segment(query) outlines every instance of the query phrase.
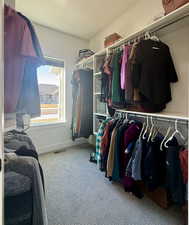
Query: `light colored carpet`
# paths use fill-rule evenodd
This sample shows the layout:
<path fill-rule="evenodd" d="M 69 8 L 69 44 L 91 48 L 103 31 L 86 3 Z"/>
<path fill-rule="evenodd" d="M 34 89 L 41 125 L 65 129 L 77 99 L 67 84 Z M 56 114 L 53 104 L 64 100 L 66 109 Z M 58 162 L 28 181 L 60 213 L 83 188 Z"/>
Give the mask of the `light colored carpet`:
<path fill-rule="evenodd" d="M 129 225 L 182 225 L 180 216 L 177 209 L 172 209 L 166 210 L 162 209 L 154 203 L 149 198 L 138 199 L 130 194 L 124 192 L 124 191 L 120 185 L 110 183 L 104 176 L 104 174 L 97 169 L 95 164 L 89 162 L 89 154 L 92 149 L 88 146 L 70 148 L 67 151 L 56 154 L 52 153 L 40 156 L 40 160 L 44 171 L 46 184 L 46 192 L 48 216 L 49 220 L 49 225 Z"/>

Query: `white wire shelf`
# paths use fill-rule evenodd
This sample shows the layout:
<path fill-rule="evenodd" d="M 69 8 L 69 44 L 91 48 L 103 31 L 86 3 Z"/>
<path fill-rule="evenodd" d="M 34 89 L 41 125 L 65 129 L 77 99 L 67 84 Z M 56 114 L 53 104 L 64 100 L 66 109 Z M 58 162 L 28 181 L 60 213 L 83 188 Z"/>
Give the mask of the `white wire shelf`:
<path fill-rule="evenodd" d="M 132 34 L 128 35 L 127 37 L 123 38 L 119 41 L 118 41 L 114 44 L 97 52 L 92 56 L 88 57 L 90 58 L 85 59 L 80 62 L 76 64 L 76 66 L 80 66 L 83 64 L 87 64 L 93 62 L 95 55 L 96 57 L 106 55 L 109 51 L 110 50 L 125 43 L 126 42 L 133 39 L 146 32 L 153 32 L 164 28 L 178 21 L 187 16 L 189 16 L 189 3 L 188 3 L 165 16 L 155 21 L 141 29 Z"/>
<path fill-rule="evenodd" d="M 189 117 L 183 116 L 179 113 L 168 113 L 164 112 L 160 113 L 149 113 L 134 111 L 120 110 L 118 109 L 115 111 L 120 112 L 124 112 L 130 114 L 136 114 L 145 116 L 149 116 L 162 118 L 172 119 L 183 120 L 188 120 L 189 122 Z"/>
<path fill-rule="evenodd" d="M 108 114 L 98 113 L 92 113 L 97 116 L 101 116 L 108 117 Z"/>

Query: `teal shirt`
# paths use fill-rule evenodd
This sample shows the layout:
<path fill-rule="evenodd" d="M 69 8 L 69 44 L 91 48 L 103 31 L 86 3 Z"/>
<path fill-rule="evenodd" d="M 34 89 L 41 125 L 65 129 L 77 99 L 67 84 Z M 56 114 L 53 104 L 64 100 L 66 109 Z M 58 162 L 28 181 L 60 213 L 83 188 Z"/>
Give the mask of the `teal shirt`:
<path fill-rule="evenodd" d="M 112 118 L 108 118 L 102 122 L 99 128 L 96 138 L 96 157 L 97 163 L 99 166 L 102 157 L 101 150 L 101 140 L 104 134 L 104 130 L 107 124 L 111 119 Z"/>

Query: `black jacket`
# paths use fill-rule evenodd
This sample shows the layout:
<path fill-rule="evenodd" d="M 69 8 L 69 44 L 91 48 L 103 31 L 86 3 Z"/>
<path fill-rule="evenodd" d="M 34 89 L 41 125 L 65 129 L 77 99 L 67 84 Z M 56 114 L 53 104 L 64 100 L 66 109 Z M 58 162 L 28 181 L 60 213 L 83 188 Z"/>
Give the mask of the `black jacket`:
<path fill-rule="evenodd" d="M 133 69 L 132 79 L 134 88 L 139 88 L 140 93 L 144 96 L 150 103 L 158 105 L 164 105 L 172 100 L 171 93 L 170 82 L 177 82 L 178 80 L 177 73 L 176 73 L 172 58 L 169 49 L 167 45 L 160 41 L 146 40 L 142 40 L 138 45 L 136 52 L 136 60 Z"/>

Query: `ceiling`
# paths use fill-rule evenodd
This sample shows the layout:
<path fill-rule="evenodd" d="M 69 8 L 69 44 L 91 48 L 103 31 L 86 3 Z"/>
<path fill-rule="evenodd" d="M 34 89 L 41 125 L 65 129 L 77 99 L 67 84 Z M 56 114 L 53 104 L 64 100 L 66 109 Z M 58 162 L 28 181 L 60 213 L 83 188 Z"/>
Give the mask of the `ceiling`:
<path fill-rule="evenodd" d="M 98 32 L 108 25 L 115 19 L 125 11 L 135 0 L 28 0 L 16 0 L 16 9 L 22 13 L 33 21 L 38 23 L 58 30 L 85 39 L 90 39 Z"/>

